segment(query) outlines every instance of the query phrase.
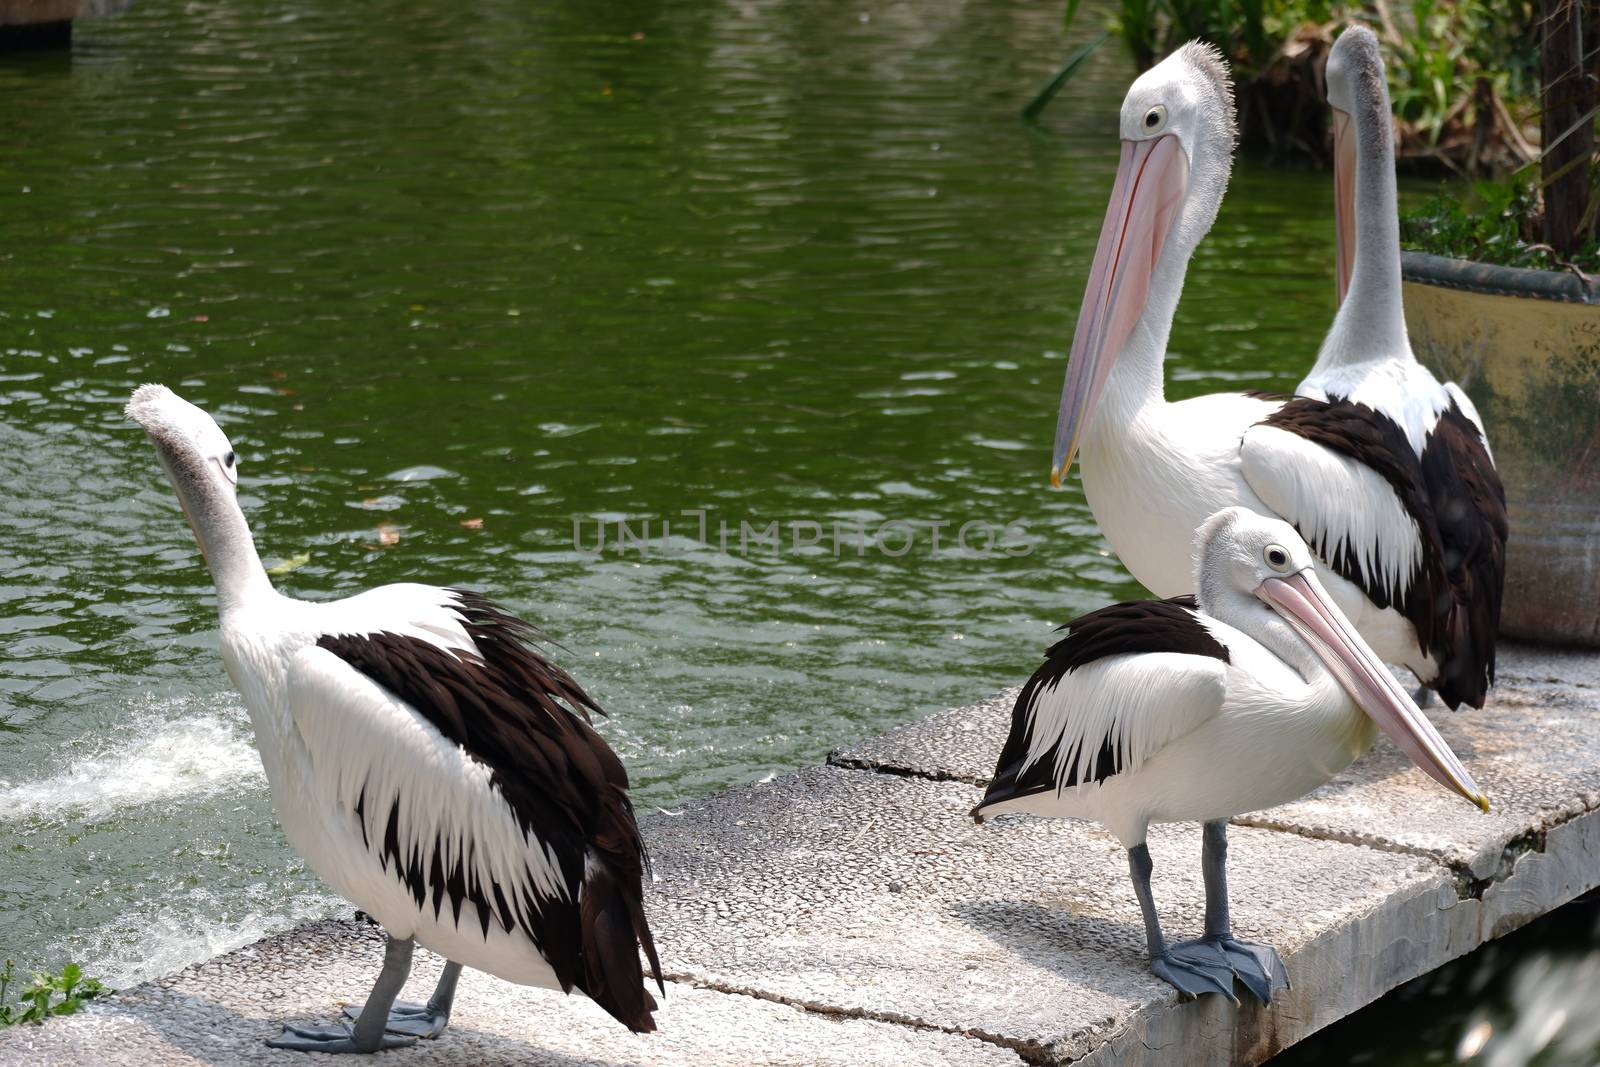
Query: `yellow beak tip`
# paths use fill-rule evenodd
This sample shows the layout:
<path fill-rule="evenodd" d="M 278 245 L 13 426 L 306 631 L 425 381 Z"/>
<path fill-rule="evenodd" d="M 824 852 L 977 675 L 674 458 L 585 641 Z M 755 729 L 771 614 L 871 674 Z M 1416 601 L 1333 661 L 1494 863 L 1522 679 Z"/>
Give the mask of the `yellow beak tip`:
<path fill-rule="evenodd" d="M 1490 809 L 1490 802 L 1487 796 L 1480 793 L 1473 799 L 1482 813 L 1488 813 Z"/>
<path fill-rule="evenodd" d="M 1064 475 L 1064 470 L 1053 467 L 1050 474 L 1050 483 L 1052 488 L 1057 490 L 1061 489 Z"/>

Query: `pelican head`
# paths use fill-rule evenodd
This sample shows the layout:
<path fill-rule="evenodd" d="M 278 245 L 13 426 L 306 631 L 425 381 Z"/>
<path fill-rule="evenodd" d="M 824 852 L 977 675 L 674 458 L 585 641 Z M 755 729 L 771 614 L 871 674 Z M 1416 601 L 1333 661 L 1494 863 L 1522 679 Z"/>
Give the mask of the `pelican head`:
<path fill-rule="evenodd" d="M 1216 615 L 1214 601 L 1237 602 L 1242 596 L 1257 598 L 1287 623 L 1296 638 L 1310 648 L 1350 697 L 1411 759 L 1436 781 L 1487 811 L 1488 802 L 1463 765 L 1396 679 L 1338 608 L 1315 574 L 1316 561 L 1307 545 L 1289 523 L 1238 506 L 1214 513 L 1196 532 L 1196 583 L 1202 609 Z"/>
<path fill-rule="evenodd" d="M 1388 96 L 1383 61 L 1376 35 L 1366 25 L 1352 24 L 1340 35 L 1330 51 L 1326 71 L 1327 98 L 1332 112 L 1337 250 L 1337 292 L 1341 303 L 1348 290 L 1355 259 L 1357 225 L 1355 208 L 1358 150 L 1360 139 L 1391 137 Z M 1368 157 L 1377 160 L 1388 153 L 1368 152 Z"/>
<path fill-rule="evenodd" d="M 226 435 L 208 413 L 176 395 L 164 385 L 148 384 L 138 387 L 125 408 L 125 414 L 145 430 L 177 494 L 179 502 L 200 547 L 209 559 L 217 546 L 209 542 L 231 512 L 237 512 L 236 491 L 238 472 L 237 457 Z"/>
<path fill-rule="evenodd" d="M 1214 221 L 1227 185 L 1235 139 L 1234 107 L 1227 63 L 1212 45 L 1190 41 L 1138 78 L 1127 93 L 1121 109 L 1121 158 L 1079 314 L 1061 400 L 1051 479 L 1059 489 L 1113 366 L 1148 307 L 1153 279 L 1160 273 L 1167 305 L 1157 313 L 1166 316 L 1157 331 L 1163 344 L 1188 257 Z"/>

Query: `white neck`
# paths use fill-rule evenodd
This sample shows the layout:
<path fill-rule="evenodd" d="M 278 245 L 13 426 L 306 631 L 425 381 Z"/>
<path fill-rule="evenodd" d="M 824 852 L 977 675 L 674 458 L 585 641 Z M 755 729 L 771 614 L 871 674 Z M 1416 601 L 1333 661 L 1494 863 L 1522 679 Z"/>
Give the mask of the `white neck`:
<path fill-rule="evenodd" d="M 1255 596 L 1245 592 L 1203 567 L 1197 575 L 1197 602 L 1204 613 L 1246 634 L 1287 664 L 1308 682 L 1327 677 L 1326 668 L 1316 654 L 1285 620 Z"/>
<path fill-rule="evenodd" d="M 1386 89 L 1374 93 L 1356 77 L 1352 89 L 1352 133 L 1357 142 L 1353 205 L 1355 236 L 1354 260 L 1348 292 L 1321 347 L 1313 375 L 1325 370 L 1377 360 L 1414 360 L 1407 337 L 1402 304 L 1399 232 L 1392 135 Z"/>
<path fill-rule="evenodd" d="M 1102 395 L 1087 429 L 1086 437 L 1093 438 L 1103 434 L 1127 432 L 1136 414 L 1145 406 L 1164 402 L 1164 358 L 1175 310 L 1181 291 L 1188 257 L 1186 253 L 1178 264 L 1175 278 L 1166 278 L 1160 270 L 1152 278 L 1146 309 L 1134 326 L 1107 379 Z"/>
<path fill-rule="evenodd" d="M 218 593 L 219 613 L 224 619 L 250 604 L 278 596 L 262 565 L 244 515 L 232 490 L 223 487 L 203 469 L 197 471 L 175 464 L 168 469 L 206 559 Z"/>

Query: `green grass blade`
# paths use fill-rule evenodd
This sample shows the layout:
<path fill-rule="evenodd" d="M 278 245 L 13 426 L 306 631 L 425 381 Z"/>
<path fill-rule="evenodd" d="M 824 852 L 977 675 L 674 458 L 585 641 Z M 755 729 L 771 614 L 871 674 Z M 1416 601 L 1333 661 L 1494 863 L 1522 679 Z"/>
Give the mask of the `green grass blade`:
<path fill-rule="evenodd" d="M 1062 26 L 1062 30 L 1063 36 L 1067 35 L 1071 29 L 1082 0 L 1068 0 L 1064 14 Z"/>
<path fill-rule="evenodd" d="M 1095 38 L 1072 54 L 1050 80 L 1041 89 L 1021 113 L 1023 118 L 1029 120 L 1035 119 L 1059 92 L 1086 59 L 1110 36 L 1109 31 L 1101 31 Z"/>

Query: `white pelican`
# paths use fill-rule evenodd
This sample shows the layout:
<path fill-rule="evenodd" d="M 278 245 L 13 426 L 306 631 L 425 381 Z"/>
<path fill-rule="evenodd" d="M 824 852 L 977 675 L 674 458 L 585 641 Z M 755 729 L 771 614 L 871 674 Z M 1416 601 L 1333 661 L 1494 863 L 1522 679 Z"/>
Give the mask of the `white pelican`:
<path fill-rule="evenodd" d="M 972 815 L 979 821 L 1004 812 L 1093 819 L 1105 825 L 1127 849 L 1153 971 L 1187 996 L 1216 991 L 1232 999 L 1235 976 L 1264 1003 L 1288 980 L 1274 949 L 1233 939 L 1229 923 L 1225 868 L 1226 820 L 1233 815 L 1288 802 L 1323 784 L 1369 746 L 1379 726 L 1433 778 L 1487 810 L 1487 802 L 1455 755 L 1334 603 L 1317 576 L 1317 562 L 1290 524 L 1236 507 L 1212 515 L 1195 534 L 1195 596 L 1108 606 L 1073 621 L 1020 693 L 993 781 Z M 1204 823 L 1205 930 L 1202 938 L 1169 946 L 1164 940 L 1150 892 L 1149 823 L 1190 820 Z"/>
<path fill-rule="evenodd" d="M 652 1031 L 655 1002 L 645 986 L 638 950 L 642 944 L 659 989 L 665 987 L 642 906 L 643 849 L 620 760 L 587 721 L 599 708 L 571 677 L 528 644 L 538 631 L 476 593 L 414 584 L 389 585 L 338 602 L 308 603 L 281 596 L 267 578 L 236 496 L 237 457 L 211 416 L 160 385 L 136 389 L 125 411 L 150 437 L 212 573 L 218 594 L 223 661 L 249 712 L 284 835 L 326 882 L 383 925 L 388 938 L 382 972 L 353 1025 L 287 1029 L 269 1046 L 319 1052 L 370 1052 L 437 1035 L 445 1027 L 463 963 L 518 983 L 582 991 L 633 1031 Z M 450 960 L 428 1005 L 394 1005 L 409 971 L 414 940 Z"/>
<path fill-rule="evenodd" d="M 1345 614 L 1385 659 L 1408 667 L 1450 703 L 1482 704 L 1489 666 L 1466 619 L 1476 607 L 1461 600 L 1479 591 L 1451 586 L 1451 561 L 1440 533 L 1461 501 L 1432 494 L 1415 450 L 1392 424 L 1364 406 L 1248 394 L 1214 394 L 1169 404 L 1163 394 L 1163 360 L 1189 257 L 1211 225 L 1226 190 L 1235 135 L 1229 71 L 1215 48 L 1190 42 L 1136 80 L 1121 107 L 1122 159 L 1088 281 L 1063 388 L 1052 476 L 1057 486 L 1081 448 L 1080 471 L 1086 497 L 1107 539 L 1133 575 L 1155 594 L 1168 597 L 1194 591 L 1187 563 L 1191 533 L 1214 511 L 1237 504 L 1290 520 L 1318 555 L 1318 577 Z"/>
<path fill-rule="evenodd" d="M 1377 37 L 1366 26 L 1352 24 L 1334 43 L 1325 74 L 1334 125 L 1338 296 L 1342 303 L 1312 370 L 1296 392 L 1323 403 L 1292 401 L 1278 417 L 1298 424 L 1330 426 L 1353 416 L 1381 431 L 1394 452 L 1402 439 L 1419 462 L 1408 470 L 1407 492 L 1416 493 L 1418 480 L 1437 529 L 1443 586 L 1434 575 L 1434 593 L 1445 607 L 1430 613 L 1418 604 L 1414 621 L 1419 634 L 1434 626 L 1437 643 L 1456 652 L 1443 658 L 1441 691 L 1480 707 L 1487 682 L 1492 682 L 1503 582 L 1507 524 L 1504 494 L 1479 416 L 1470 398 L 1453 381 L 1442 384 L 1413 357 L 1403 315 L 1398 220 L 1389 96 Z"/>

